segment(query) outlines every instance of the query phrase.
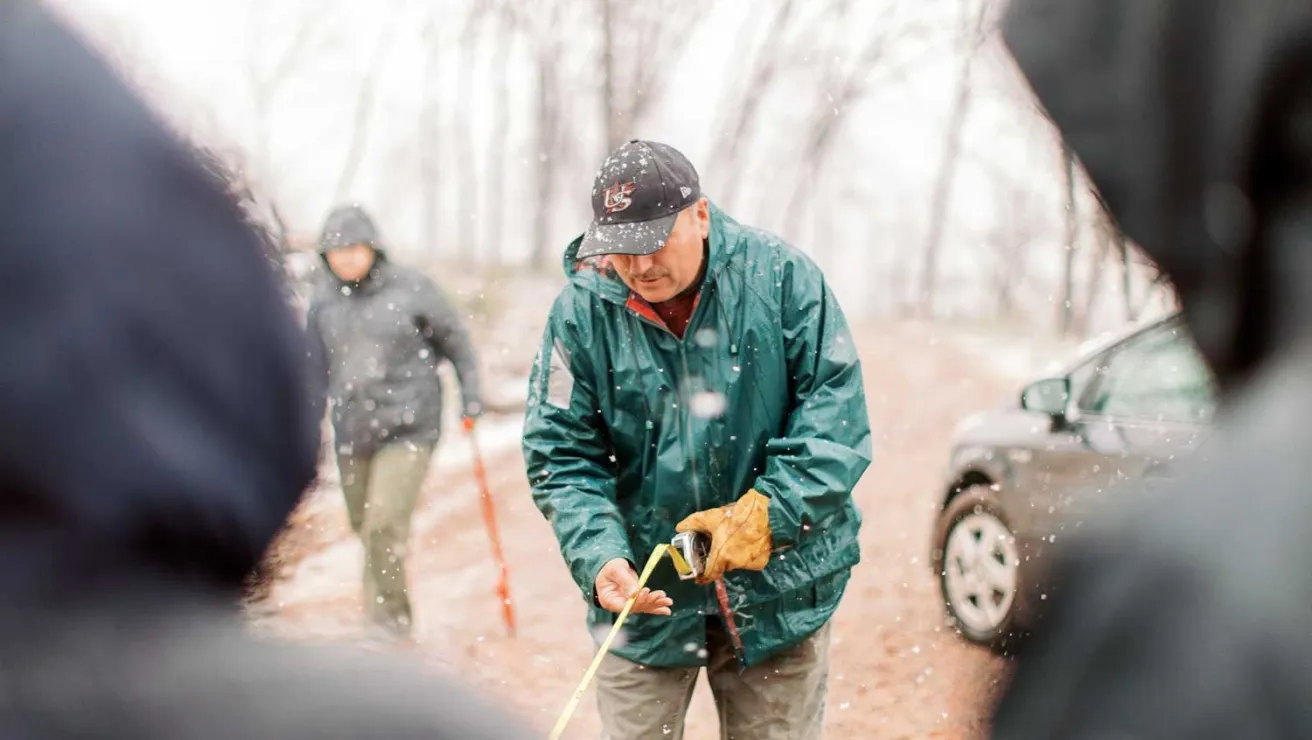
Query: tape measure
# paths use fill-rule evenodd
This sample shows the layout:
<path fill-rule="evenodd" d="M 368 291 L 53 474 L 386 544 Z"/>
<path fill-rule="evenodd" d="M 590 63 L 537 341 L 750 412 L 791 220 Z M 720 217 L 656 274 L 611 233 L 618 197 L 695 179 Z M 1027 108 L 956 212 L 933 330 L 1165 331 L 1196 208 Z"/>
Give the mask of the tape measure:
<path fill-rule="evenodd" d="M 560 715 L 549 736 L 549 740 L 559 740 L 605 656 L 609 651 L 613 642 L 629 615 L 636 601 L 637 594 L 641 592 L 655 568 L 666 554 L 670 554 L 675 568 L 680 574 L 691 573 L 692 569 L 685 559 L 677 550 L 664 543 L 654 548 L 639 576 L 637 588 L 634 595 L 626 603 L 571 698 Z"/>

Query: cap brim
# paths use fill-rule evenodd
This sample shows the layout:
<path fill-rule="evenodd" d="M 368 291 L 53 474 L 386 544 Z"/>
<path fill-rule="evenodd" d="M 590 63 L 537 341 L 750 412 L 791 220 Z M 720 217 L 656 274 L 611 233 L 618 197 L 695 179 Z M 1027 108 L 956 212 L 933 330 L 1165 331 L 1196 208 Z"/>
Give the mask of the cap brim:
<path fill-rule="evenodd" d="M 603 224 L 594 223 L 585 234 L 577 253 L 577 258 L 582 259 L 599 255 L 614 254 L 639 256 L 652 254 L 663 248 L 680 213 L 676 212 L 665 216 L 643 222 Z"/>

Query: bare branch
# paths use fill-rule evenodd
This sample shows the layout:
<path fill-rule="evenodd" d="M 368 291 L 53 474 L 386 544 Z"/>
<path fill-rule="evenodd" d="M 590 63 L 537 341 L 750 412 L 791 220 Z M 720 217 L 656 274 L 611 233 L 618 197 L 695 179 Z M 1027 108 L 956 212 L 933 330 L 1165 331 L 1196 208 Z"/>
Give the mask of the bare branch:
<path fill-rule="evenodd" d="M 421 193 L 421 237 L 426 250 L 437 250 L 439 240 L 440 184 L 442 137 L 432 134 L 439 129 L 438 104 L 438 94 L 434 81 L 436 76 L 438 52 L 438 13 L 429 11 L 421 32 L 421 42 L 424 48 L 424 56 L 421 77 L 421 104 L 419 114 L 419 158 Z"/>
<path fill-rule="evenodd" d="M 947 211 L 955 178 L 961 146 L 961 133 L 968 115 L 971 101 L 971 74 L 975 58 L 984 38 L 984 31 L 989 8 L 989 0 L 958 0 L 961 4 L 963 40 L 961 67 L 958 75 L 956 93 L 950 113 L 945 139 L 943 158 L 932 196 L 927 235 L 923 250 L 920 291 L 918 303 L 920 314 L 924 319 L 933 315 L 937 283 L 938 259 L 947 218 Z M 972 1 L 977 4 L 972 18 L 971 7 Z"/>
<path fill-rule="evenodd" d="M 269 6 L 263 3 L 255 3 L 250 6 L 250 33 L 248 37 L 248 53 L 247 74 L 258 109 L 262 112 L 279 89 L 306 60 L 312 45 L 323 42 L 323 33 L 338 3 L 319 5 L 306 21 L 298 25 L 292 39 L 275 61 L 271 70 L 265 73 L 260 68 L 258 52 L 264 46 L 262 37 L 263 25 L 255 14 L 267 10 Z"/>
<path fill-rule="evenodd" d="M 1073 328 L 1074 268 L 1079 225 L 1077 211 L 1076 186 L 1076 165 L 1074 153 L 1063 143 L 1061 150 L 1062 155 L 1065 192 L 1065 249 L 1062 293 L 1058 308 L 1058 331 L 1063 338 L 1069 336 Z"/>
<path fill-rule="evenodd" d="M 876 22 L 880 30 L 867 34 L 867 40 L 855 61 L 844 69 L 832 63 L 827 71 L 828 83 L 823 87 L 832 91 L 814 107 L 807 140 L 801 157 L 803 175 L 796 180 L 790 202 L 785 212 L 785 225 L 792 226 L 800 220 L 805 194 L 814 191 L 814 184 L 828 161 L 831 149 L 837 133 L 847 121 L 853 106 L 867 90 L 867 79 L 872 71 L 884 58 L 893 25 L 887 22 Z M 889 21 L 887 13 L 879 21 Z"/>
<path fill-rule="evenodd" d="M 693 13 L 681 4 L 652 0 L 640 3 L 597 0 L 600 38 L 597 67 L 601 70 L 601 94 L 607 152 L 622 143 L 662 93 L 664 85 L 691 38 L 696 27 L 706 15 L 709 3 L 703 2 Z"/>
<path fill-rule="evenodd" d="M 714 153 L 711 165 L 715 170 L 729 172 L 720 197 L 728 204 L 734 200 L 740 179 L 742 152 L 763 101 L 771 88 L 778 73 L 782 55 L 777 53 L 797 7 L 797 0 L 783 0 L 778 5 L 769 26 L 754 58 L 750 73 L 742 87 L 742 94 L 727 98 L 737 101 L 726 108 L 728 115 L 724 119 L 712 149 Z"/>
<path fill-rule="evenodd" d="M 374 108 L 377 77 L 385 62 L 391 47 L 391 40 L 398 25 L 397 20 L 399 16 L 393 15 L 385 21 L 365 72 L 357 98 L 353 121 L 352 135 L 344 165 L 334 191 L 334 202 L 340 202 L 347 197 L 358 173 L 369 139 L 371 115 Z"/>
<path fill-rule="evenodd" d="M 325 31 L 339 3 L 335 1 L 318 7 L 314 13 L 298 26 L 290 42 L 274 62 L 272 70 L 267 72 L 262 68 L 259 51 L 264 47 L 264 26 L 262 13 L 268 12 L 270 6 L 265 3 L 255 3 L 250 6 L 248 45 L 246 63 L 246 76 L 251 92 L 255 122 L 255 134 L 252 155 L 251 170 L 255 179 L 266 183 L 273 171 L 270 148 L 272 106 L 277 94 L 287 82 L 312 56 L 311 52 L 325 37 Z"/>

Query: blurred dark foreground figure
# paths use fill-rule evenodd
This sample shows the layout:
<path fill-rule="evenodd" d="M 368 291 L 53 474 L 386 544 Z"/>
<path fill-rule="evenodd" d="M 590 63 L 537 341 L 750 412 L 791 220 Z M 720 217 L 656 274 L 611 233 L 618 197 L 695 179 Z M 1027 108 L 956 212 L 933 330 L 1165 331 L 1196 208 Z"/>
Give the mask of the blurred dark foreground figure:
<path fill-rule="evenodd" d="M 1183 466 L 1174 490 L 1137 499 L 1077 542 L 1058 564 L 1048 625 L 1028 647 L 994 723 L 998 739 L 1312 738 L 1312 417 L 1312 33 L 1312 4 L 1293 0 L 1015 0 L 1005 24 L 1005 38 L 1044 106 L 1082 161 L 1124 230 L 1152 256 L 1175 284 L 1189 325 L 1223 389 L 1227 411 L 1222 430 Z"/>
<path fill-rule="evenodd" d="M 34 2 L 0 2 L 0 314 L 0 641 L 0 738 L 517 738 L 529 736 L 462 691 L 380 657 L 259 642 L 245 633 L 236 608 L 240 585 L 314 473 L 318 416 L 305 386 L 304 341 L 294 324 L 256 237 L 220 185 L 87 50 Z"/>

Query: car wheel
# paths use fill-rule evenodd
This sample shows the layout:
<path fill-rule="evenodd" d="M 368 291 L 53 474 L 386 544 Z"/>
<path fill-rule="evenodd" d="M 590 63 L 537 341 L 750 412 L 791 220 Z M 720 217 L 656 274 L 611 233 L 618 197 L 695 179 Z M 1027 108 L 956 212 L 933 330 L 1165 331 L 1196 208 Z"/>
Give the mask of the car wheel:
<path fill-rule="evenodd" d="M 988 486 L 973 486 L 963 491 L 951 501 L 940 516 L 934 550 L 941 592 L 950 624 L 967 640 L 1009 654 L 1019 641 L 1022 632 L 1016 626 L 1017 596 L 1020 591 L 1020 562 L 1016 540 L 1004 512 Z"/>

